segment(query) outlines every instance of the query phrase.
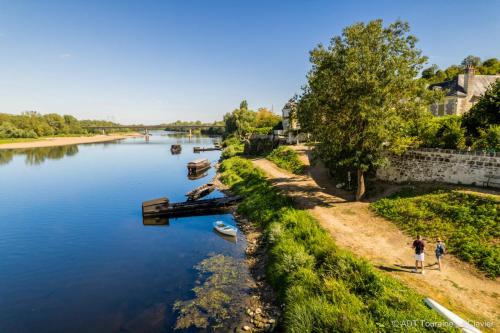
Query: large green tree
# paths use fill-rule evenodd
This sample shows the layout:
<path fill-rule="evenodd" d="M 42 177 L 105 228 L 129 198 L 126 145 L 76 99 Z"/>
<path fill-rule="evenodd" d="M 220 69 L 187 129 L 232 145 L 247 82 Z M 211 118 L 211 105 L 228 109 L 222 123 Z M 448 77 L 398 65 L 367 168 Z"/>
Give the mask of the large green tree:
<path fill-rule="evenodd" d="M 253 111 L 248 109 L 248 104 L 246 100 L 243 100 L 240 104 L 239 108 L 234 110 L 230 113 L 224 115 L 224 119 L 226 133 L 231 134 L 237 134 L 240 138 L 244 138 L 255 127 L 256 119 L 256 113 Z"/>
<path fill-rule="evenodd" d="M 329 168 L 357 169 L 357 187 L 356 200 L 362 198 L 365 192 L 364 174 L 368 169 L 378 167 L 386 162 L 385 146 L 397 153 L 404 151 L 416 138 L 412 137 L 409 128 L 427 111 L 426 107 L 430 92 L 425 87 L 425 81 L 415 79 L 426 60 L 416 46 L 417 39 L 409 33 L 409 24 L 399 21 L 384 27 L 382 20 L 375 20 L 368 23 L 358 23 L 344 29 L 342 35 L 334 37 L 327 48 L 321 45 L 310 52 L 312 68 L 308 76 L 308 84 L 299 103 L 298 115 L 301 126 L 311 133 L 317 142 L 317 153 Z"/>

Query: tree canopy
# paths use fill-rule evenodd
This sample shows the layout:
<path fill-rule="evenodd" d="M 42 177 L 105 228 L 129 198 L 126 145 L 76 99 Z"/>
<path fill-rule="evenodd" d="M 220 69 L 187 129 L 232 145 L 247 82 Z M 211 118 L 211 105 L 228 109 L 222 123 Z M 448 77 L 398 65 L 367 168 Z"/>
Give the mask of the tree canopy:
<path fill-rule="evenodd" d="M 491 58 L 483 61 L 477 56 L 470 55 L 463 59 L 460 65 L 452 65 L 443 70 L 442 70 L 435 64 L 422 70 L 421 77 L 429 83 L 434 83 L 452 80 L 460 74 L 464 73 L 465 68 L 469 65 L 476 67 L 476 74 L 487 75 L 492 75 L 500 73 L 500 61 L 496 58 Z"/>
<path fill-rule="evenodd" d="M 74 117 L 70 115 L 61 115 L 53 113 L 43 115 L 34 111 L 30 111 L 17 115 L 0 113 L 0 138 L 34 138 L 55 135 L 85 134 L 93 131 L 83 128 L 86 126 L 108 126 L 119 125 L 112 122 L 96 120 L 78 120 Z"/>
<path fill-rule="evenodd" d="M 328 48 L 320 45 L 311 51 L 310 56 L 312 68 L 308 75 L 308 84 L 299 102 L 298 109 L 299 120 L 303 128 L 312 134 L 313 138 L 318 141 L 317 152 L 326 165 L 332 169 L 357 169 L 358 181 L 357 200 L 364 195 L 364 172 L 385 163 L 384 146 L 395 152 L 403 152 L 416 138 L 412 137 L 410 129 L 413 123 L 427 113 L 427 103 L 432 93 L 425 88 L 425 83 L 415 79 L 427 60 L 416 47 L 417 38 L 409 33 L 409 25 L 398 20 L 384 28 L 382 20 L 375 20 L 368 23 L 358 23 L 344 29 L 342 35 L 332 38 Z"/>
<path fill-rule="evenodd" d="M 259 108 L 257 112 L 248 109 L 248 102 L 245 100 L 240 103 L 240 107 L 224 115 L 224 122 L 227 135 L 228 134 L 235 134 L 242 138 L 251 133 L 268 133 L 281 122 L 281 117 L 273 113 L 266 108 Z"/>

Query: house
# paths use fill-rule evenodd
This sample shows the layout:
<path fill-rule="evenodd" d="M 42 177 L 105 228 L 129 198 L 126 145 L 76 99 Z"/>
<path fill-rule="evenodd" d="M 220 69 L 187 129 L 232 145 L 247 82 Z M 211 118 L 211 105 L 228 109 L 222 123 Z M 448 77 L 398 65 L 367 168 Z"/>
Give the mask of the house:
<path fill-rule="evenodd" d="M 285 105 L 282 110 L 282 115 L 283 133 L 286 137 L 287 144 L 298 144 L 309 139 L 309 135 L 306 133 L 301 133 L 300 129 L 300 125 L 297 119 L 297 113 L 296 115 L 297 107 L 297 103 L 295 98 L 291 98 Z"/>
<path fill-rule="evenodd" d="M 294 98 L 291 98 L 285 105 L 282 110 L 282 117 L 283 131 L 286 133 L 291 130 L 296 130 L 300 129 L 300 127 L 296 118 L 295 112 L 296 110 L 297 104 Z"/>
<path fill-rule="evenodd" d="M 430 110 L 435 116 L 454 115 L 461 115 L 469 111 L 471 107 L 475 104 L 488 88 L 492 84 L 497 80 L 500 79 L 500 75 L 476 75 L 474 67 L 470 65 L 465 69 L 465 73 L 459 75 L 452 80 L 429 85 L 429 89 L 435 90 L 437 89 L 445 91 L 445 101 L 438 103 L 431 104 Z"/>

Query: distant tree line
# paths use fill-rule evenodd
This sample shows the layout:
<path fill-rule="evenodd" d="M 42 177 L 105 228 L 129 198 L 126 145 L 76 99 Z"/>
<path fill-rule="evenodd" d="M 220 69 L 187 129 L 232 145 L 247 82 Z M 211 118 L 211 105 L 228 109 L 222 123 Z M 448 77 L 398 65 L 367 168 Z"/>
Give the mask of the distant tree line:
<path fill-rule="evenodd" d="M 184 121 L 178 120 L 171 123 L 164 124 L 166 130 L 173 131 L 180 131 L 179 127 L 186 126 L 207 126 L 207 127 L 192 131 L 195 133 L 199 133 L 209 135 L 224 135 L 224 127 L 214 127 L 217 126 L 224 126 L 224 121 L 215 121 L 211 123 L 204 123 L 200 121 Z"/>
<path fill-rule="evenodd" d="M 421 74 L 421 77 L 429 83 L 435 83 L 452 80 L 460 74 L 463 74 L 465 69 L 469 65 L 475 66 L 476 74 L 489 75 L 494 75 L 500 73 L 500 61 L 496 58 L 492 58 L 482 61 L 478 56 L 469 55 L 464 59 L 460 65 L 452 65 L 443 70 L 439 68 L 436 64 L 424 69 Z"/>
<path fill-rule="evenodd" d="M 278 129 L 282 127 L 282 121 L 280 116 L 275 114 L 266 108 L 260 108 L 256 111 L 249 109 L 247 101 L 243 100 L 238 108 L 229 113 L 225 114 L 223 119 L 226 135 L 236 135 L 243 139 L 250 134 L 271 134 L 273 129 Z"/>
<path fill-rule="evenodd" d="M 79 120 L 70 115 L 61 115 L 53 113 L 43 115 L 34 111 L 28 111 L 18 115 L 0 113 L 0 138 L 34 138 L 58 135 L 65 135 L 90 134 L 99 131 L 85 129 L 84 126 L 113 126 L 120 125 L 113 122 L 98 120 Z"/>

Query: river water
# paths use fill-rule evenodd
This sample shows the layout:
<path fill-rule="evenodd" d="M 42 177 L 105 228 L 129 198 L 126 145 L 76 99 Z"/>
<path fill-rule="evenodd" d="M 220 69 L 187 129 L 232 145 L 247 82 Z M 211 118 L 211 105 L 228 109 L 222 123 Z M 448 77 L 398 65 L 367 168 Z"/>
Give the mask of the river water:
<path fill-rule="evenodd" d="M 213 273 L 210 269 L 203 275 L 194 267 L 208 258 L 229 260 L 238 265 L 244 258 L 245 240 L 240 236 L 235 244 L 214 233 L 212 224 L 216 219 L 234 225 L 233 217 L 229 214 L 171 219 L 167 225 L 155 226 L 142 225 L 141 201 L 165 196 L 174 201 L 184 201 L 186 192 L 212 179 L 215 170 L 211 168 L 206 177 L 194 181 L 187 178 L 187 162 L 196 158 L 205 157 L 214 162 L 218 160 L 220 152 L 193 153 L 193 146 L 211 146 L 215 139 L 207 137 L 190 138 L 156 132 L 147 143 L 144 138 L 132 138 L 116 142 L 21 150 L 0 151 L 0 332 L 12 333 L 25 332 L 173 332 L 179 312 L 173 309 L 175 301 L 189 301 L 197 296 L 192 288 L 203 285 L 203 279 Z M 181 155 L 172 155 L 169 148 L 172 143 L 181 143 L 183 149 Z M 191 306 L 190 311 L 206 317 L 204 309 Z M 194 326 L 176 331 L 199 331 Z M 209 197 L 223 196 L 221 192 L 215 191 Z M 209 292 L 199 297 L 211 297 Z"/>

